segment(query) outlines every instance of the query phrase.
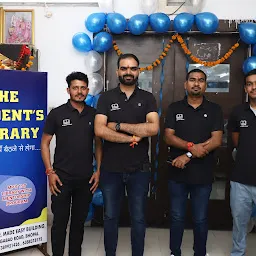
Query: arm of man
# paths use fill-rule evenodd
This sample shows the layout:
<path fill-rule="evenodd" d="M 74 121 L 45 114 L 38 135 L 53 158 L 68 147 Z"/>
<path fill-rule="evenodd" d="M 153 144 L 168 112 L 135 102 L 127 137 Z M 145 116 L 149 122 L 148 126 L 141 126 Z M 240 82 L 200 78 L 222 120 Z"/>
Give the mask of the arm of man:
<path fill-rule="evenodd" d="M 209 152 L 210 152 L 221 146 L 222 142 L 223 131 L 213 131 L 211 134 L 211 138 L 204 143 L 208 143 L 203 147 Z"/>
<path fill-rule="evenodd" d="M 120 143 L 130 143 L 134 141 L 134 138 L 131 136 L 117 132 L 113 130 L 107 126 L 107 116 L 106 116 L 102 114 L 97 114 L 95 118 L 95 135 L 103 139 L 111 142 Z M 140 141 L 140 138 L 136 137 L 135 140 L 137 140 L 136 142 Z"/>
<path fill-rule="evenodd" d="M 52 139 L 53 135 L 47 134 L 48 133 L 43 133 L 41 141 L 41 153 L 42 159 L 44 163 L 46 170 L 50 170 L 52 167 L 50 159 L 50 143 Z M 49 187 L 51 194 L 53 194 L 57 196 L 57 193 L 61 193 L 57 186 L 57 181 L 61 187 L 62 185 L 62 183 L 59 178 L 57 174 L 53 171 L 52 173 L 49 173 L 48 177 Z"/>
<path fill-rule="evenodd" d="M 147 137 L 155 136 L 158 132 L 159 128 L 159 117 L 157 113 L 155 112 L 151 112 L 146 115 L 146 121 L 145 123 L 133 124 L 124 123 L 120 123 L 120 131 L 124 132 L 140 137 L 140 138 Z M 112 129 L 113 130 L 115 130 L 116 123 L 108 123 L 108 127 Z"/>
<path fill-rule="evenodd" d="M 42 137 L 41 142 L 41 154 L 46 170 L 48 170 L 48 179 L 49 187 L 51 194 L 58 195 L 56 194 L 62 192 L 57 188 L 57 183 L 61 186 L 62 186 L 62 182 L 60 180 L 58 176 L 53 169 L 51 164 L 50 157 L 50 143 L 54 134 L 55 134 L 56 130 L 57 130 L 56 117 L 54 110 L 52 110 L 48 115 L 46 119 L 46 120 Z"/>
<path fill-rule="evenodd" d="M 156 135 L 157 135 L 159 128 L 159 117 L 157 111 L 157 106 L 156 101 L 153 95 L 151 94 L 145 94 L 146 100 L 145 99 L 146 107 L 145 105 L 146 111 L 146 122 L 144 123 L 133 124 L 125 123 L 121 123 L 120 126 L 120 131 L 125 132 L 129 134 L 137 136 L 141 138 L 146 137 L 150 137 Z M 115 124 L 111 123 L 107 125 L 112 129 L 115 128 Z"/>
<path fill-rule="evenodd" d="M 96 136 L 95 137 L 95 156 L 97 165 L 97 169 L 95 173 L 92 176 L 89 182 L 90 183 L 94 182 L 93 183 L 92 187 L 89 189 L 94 193 L 98 187 L 99 183 L 100 175 L 100 169 L 102 158 L 102 139 Z"/>
<path fill-rule="evenodd" d="M 234 108 L 231 113 L 228 122 L 228 129 L 229 133 L 231 133 L 232 142 L 232 146 L 237 149 L 239 141 L 240 127 L 239 122 L 237 116 L 239 116 L 239 114 L 237 114 L 236 108 Z"/>
<path fill-rule="evenodd" d="M 210 152 L 221 146 L 222 142 L 222 138 L 224 129 L 224 124 L 223 113 L 221 107 L 217 105 L 216 108 L 214 120 L 212 127 L 211 138 L 204 142 L 208 144 L 204 145 L 208 152 Z"/>

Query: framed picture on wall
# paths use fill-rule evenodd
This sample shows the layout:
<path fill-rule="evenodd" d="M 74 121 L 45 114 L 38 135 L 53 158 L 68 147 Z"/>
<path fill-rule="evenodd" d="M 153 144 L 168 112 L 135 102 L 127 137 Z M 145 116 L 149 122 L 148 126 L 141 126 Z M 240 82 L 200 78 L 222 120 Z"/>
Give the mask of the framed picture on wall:
<path fill-rule="evenodd" d="M 19 9 L 15 10 L 8 9 L 6 10 L 2 10 L 2 43 L 11 44 L 26 44 L 33 45 L 34 43 L 34 10 L 23 10 Z"/>

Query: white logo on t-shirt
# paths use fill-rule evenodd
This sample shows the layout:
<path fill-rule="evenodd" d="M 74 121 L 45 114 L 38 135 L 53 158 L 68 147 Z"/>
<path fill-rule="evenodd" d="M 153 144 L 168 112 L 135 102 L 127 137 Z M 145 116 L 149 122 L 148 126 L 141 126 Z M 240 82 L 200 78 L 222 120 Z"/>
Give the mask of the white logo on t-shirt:
<path fill-rule="evenodd" d="M 112 105 L 111 103 L 111 107 L 110 111 L 114 111 L 119 110 L 121 109 L 117 103 L 113 103 Z"/>
<path fill-rule="evenodd" d="M 240 123 L 240 127 L 243 128 L 248 127 L 247 121 L 245 120 L 241 120 Z"/>
<path fill-rule="evenodd" d="M 180 121 L 185 120 L 183 114 L 176 114 L 176 121 Z"/>
<path fill-rule="evenodd" d="M 67 126 L 71 126 L 72 124 L 70 119 L 63 119 L 62 124 L 63 127 Z"/>

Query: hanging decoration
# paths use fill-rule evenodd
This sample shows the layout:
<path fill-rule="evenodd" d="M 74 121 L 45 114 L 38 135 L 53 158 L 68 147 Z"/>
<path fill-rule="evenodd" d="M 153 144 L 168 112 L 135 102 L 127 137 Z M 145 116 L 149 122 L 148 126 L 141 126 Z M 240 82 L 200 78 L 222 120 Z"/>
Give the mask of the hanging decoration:
<path fill-rule="evenodd" d="M 173 35 L 171 40 L 169 40 L 169 43 L 167 43 L 162 52 L 160 56 L 156 60 L 152 62 L 152 64 L 145 67 L 140 67 L 140 71 L 148 70 L 152 70 L 153 68 L 158 66 L 164 59 L 167 55 L 171 47 L 171 44 L 176 40 L 179 42 L 185 54 L 188 55 L 191 60 L 195 63 L 196 63 L 209 67 L 215 66 L 222 63 L 230 57 L 235 50 L 239 47 L 239 43 L 234 44 L 223 57 L 215 61 L 203 61 L 198 58 L 192 54 L 192 53 L 187 47 L 181 35 L 177 34 Z M 116 41 L 113 41 L 113 47 L 119 57 L 122 53 L 117 44 Z"/>

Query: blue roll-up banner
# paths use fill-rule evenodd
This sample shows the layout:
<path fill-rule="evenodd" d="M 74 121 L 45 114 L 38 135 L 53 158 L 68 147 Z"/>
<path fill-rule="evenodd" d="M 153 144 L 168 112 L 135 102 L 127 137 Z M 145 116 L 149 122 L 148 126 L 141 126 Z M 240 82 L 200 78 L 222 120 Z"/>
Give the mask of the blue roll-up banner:
<path fill-rule="evenodd" d="M 44 120 L 47 114 L 47 73 L 4 70 L 0 70 L 0 254 L 6 252 L 47 242 L 47 180 L 44 170 L 44 166 L 41 158 L 40 143 L 43 130 Z"/>

